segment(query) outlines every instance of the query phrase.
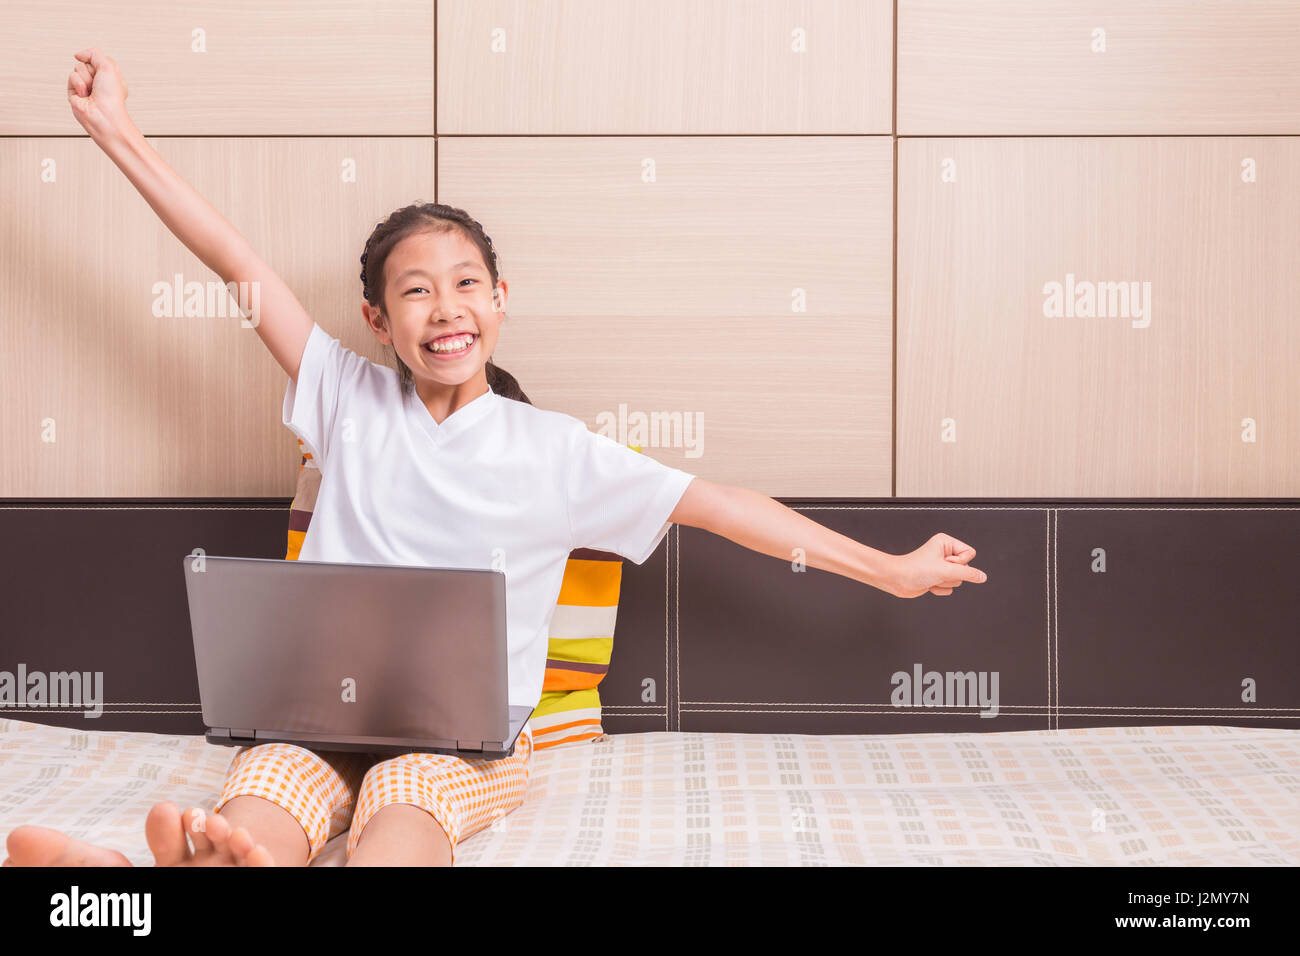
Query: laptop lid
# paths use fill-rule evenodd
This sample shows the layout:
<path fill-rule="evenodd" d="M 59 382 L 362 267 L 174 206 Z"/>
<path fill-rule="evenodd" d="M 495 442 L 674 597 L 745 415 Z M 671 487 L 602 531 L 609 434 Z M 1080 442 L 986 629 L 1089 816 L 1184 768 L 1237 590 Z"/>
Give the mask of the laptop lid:
<path fill-rule="evenodd" d="M 210 729 L 228 729 L 232 738 L 297 741 L 342 749 L 430 749 L 472 753 L 501 751 L 510 746 L 531 709 L 521 719 L 508 708 L 505 574 L 498 570 L 447 568 L 185 555 L 184 566 L 203 716 Z"/>

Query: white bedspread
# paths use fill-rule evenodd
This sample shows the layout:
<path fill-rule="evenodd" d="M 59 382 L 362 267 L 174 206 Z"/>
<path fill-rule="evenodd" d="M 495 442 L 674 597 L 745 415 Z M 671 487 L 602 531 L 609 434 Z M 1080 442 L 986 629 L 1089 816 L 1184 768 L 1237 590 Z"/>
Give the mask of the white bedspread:
<path fill-rule="evenodd" d="M 650 732 L 555 747 L 535 754 L 526 804 L 492 826 L 466 839 L 457 850 L 457 865 L 1167 865 L 1300 865 L 1300 730 L 1211 726 L 1165 726 L 1001 733 L 838 736 Z M 0 835 L 26 822 L 43 824 L 121 851 L 137 865 L 152 862 L 143 838 L 143 815 L 157 799 L 212 808 L 233 751 L 193 736 L 72 730 L 0 718 Z M 345 834 L 335 838 L 313 865 L 342 864 Z"/>

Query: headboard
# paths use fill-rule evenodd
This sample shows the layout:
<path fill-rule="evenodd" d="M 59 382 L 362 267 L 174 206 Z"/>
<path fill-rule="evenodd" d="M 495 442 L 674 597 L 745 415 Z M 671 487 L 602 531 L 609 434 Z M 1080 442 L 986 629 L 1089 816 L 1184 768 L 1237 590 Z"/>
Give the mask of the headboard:
<path fill-rule="evenodd" d="M 940 530 L 974 545 L 987 583 L 959 587 L 950 595 L 901 599 L 843 577 L 759 554 L 699 529 L 677 526 L 644 565 L 625 564 L 613 659 L 601 690 L 608 733 L 675 730 L 822 734 L 1015 731 L 1106 725 L 1199 723 L 1300 728 L 1300 654 L 1296 650 L 1300 600 L 1289 550 L 1300 537 L 1300 499 L 780 499 L 818 522 L 888 553 L 906 553 Z M 91 729 L 197 734 L 203 731 L 180 558 L 189 552 L 283 558 L 289 499 L 0 499 L 0 566 L 6 599 L 0 603 L 0 672 L 102 672 L 104 714 L 90 719 L 78 708 L 0 706 L 0 716 Z"/>

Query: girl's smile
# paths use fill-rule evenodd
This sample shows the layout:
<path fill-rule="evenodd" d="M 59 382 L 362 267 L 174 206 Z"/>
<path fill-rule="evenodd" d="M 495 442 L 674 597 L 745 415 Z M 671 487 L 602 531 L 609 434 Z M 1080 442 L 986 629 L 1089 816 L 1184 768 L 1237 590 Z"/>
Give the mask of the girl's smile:
<path fill-rule="evenodd" d="M 479 336 L 475 333 L 466 331 L 459 331 L 444 334 L 422 344 L 422 350 L 436 359 L 442 361 L 452 361 L 469 355 L 477 344 Z"/>

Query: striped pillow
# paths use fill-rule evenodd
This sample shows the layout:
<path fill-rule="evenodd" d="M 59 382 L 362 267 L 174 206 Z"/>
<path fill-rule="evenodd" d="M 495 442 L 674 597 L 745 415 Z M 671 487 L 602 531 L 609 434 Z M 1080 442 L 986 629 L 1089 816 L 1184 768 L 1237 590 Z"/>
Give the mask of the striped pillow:
<path fill-rule="evenodd" d="M 622 558 L 617 554 L 581 548 L 570 553 L 550 628 L 546 668 L 540 701 L 531 718 L 535 750 L 604 737 L 598 686 L 609 666 L 621 584 Z M 286 560 L 298 560 L 317 497 L 322 475 L 299 438 L 300 464 L 295 496 L 291 504 Z"/>
<path fill-rule="evenodd" d="M 301 460 L 294 499 L 291 503 L 286 556 L 286 560 L 298 560 L 317 499 L 321 478 L 320 472 L 313 460 L 313 456 L 306 449 L 303 441 L 298 439 Z"/>

